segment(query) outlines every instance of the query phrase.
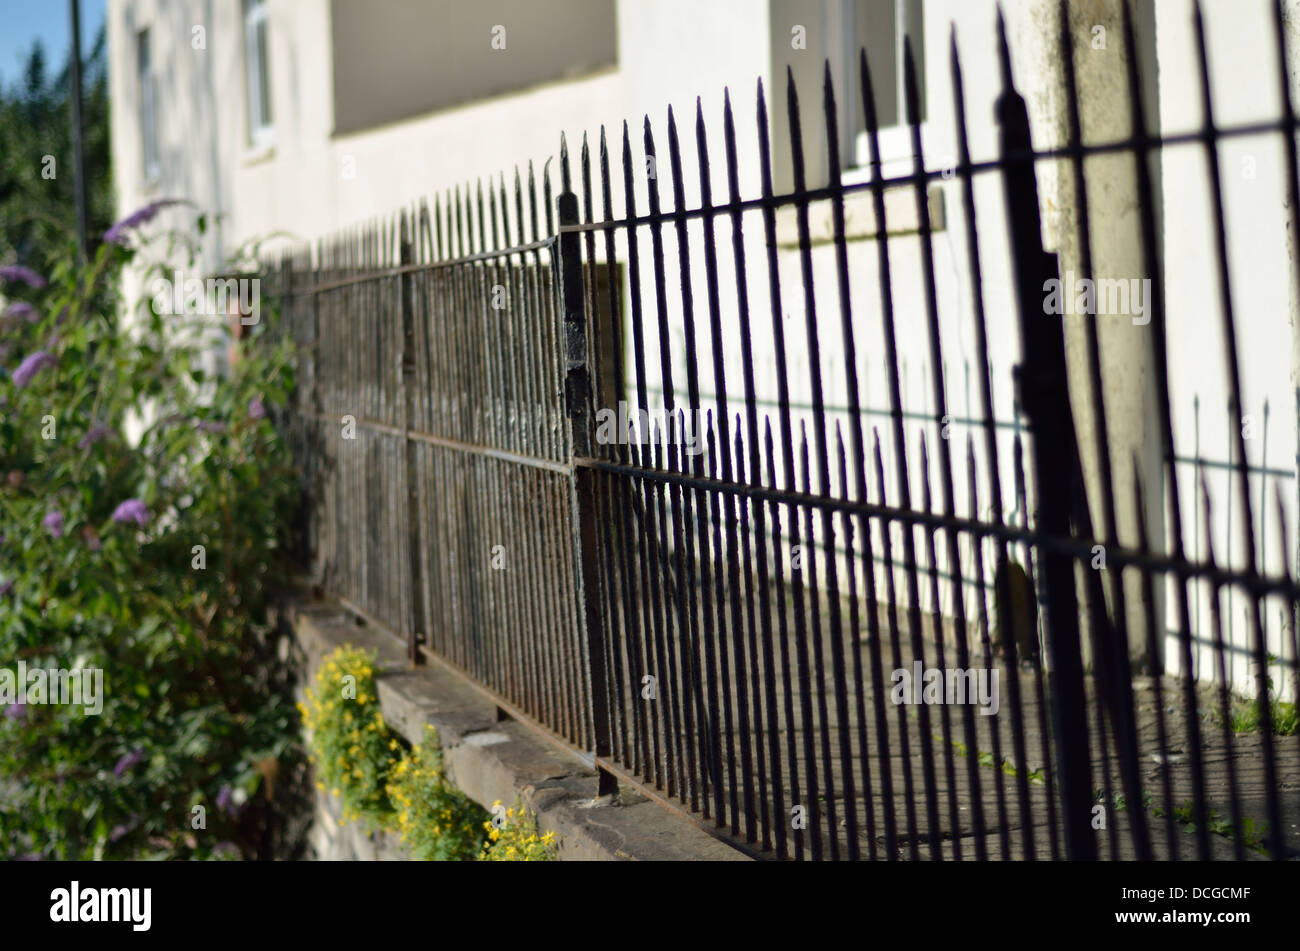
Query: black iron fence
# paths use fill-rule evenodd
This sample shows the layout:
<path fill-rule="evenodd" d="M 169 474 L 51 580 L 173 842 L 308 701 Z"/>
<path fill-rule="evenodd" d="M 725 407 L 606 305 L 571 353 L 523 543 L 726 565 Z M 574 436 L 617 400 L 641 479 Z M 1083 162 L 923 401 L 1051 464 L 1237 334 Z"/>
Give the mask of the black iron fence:
<path fill-rule="evenodd" d="M 883 176 L 869 65 L 863 55 L 856 90 L 866 121 L 870 177 L 845 184 L 830 69 L 819 102 L 830 185 L 808 187 L 802 129 L 809 121 L 791 79 L 787 94 L 793 191 L 775 190 L 767 101 L 760 86 L 752 143 L 727 101 L 718 174 L 703 111 L 694 116 L 694 149 L 684 148 L 671 112 L 663 140 L 650 127 L 559 154 L 557 195 L 549 169 L 477 184 L 278 260 L 271 267 L 285 327 L 304 347 L 304 377 L 286 421 L 309 487 L 304 545 L 322 585 L 359 614 L 405 637 L 414 663 L 436 658 L 489 692 L 506 712 L 593 758 L 603 796 L 627 783 L 757 855 L 821 859 L 1296 857 L 1300 843 L 1300 738 L 1296 734 L 1296 596 L 1282 496 L 1250 491 L 1251 465 L 1240 427 L 1231 427 L 1227 462 L 1241 543 L 1225 565 L 1207 534 L 1187 540 L 1184 511 L 1213 520 L 1202 450 L 1176 447 L 1167 320 L 1150 160 L 1168 147 L 1202 148 L 1209 182 L 1230 417 L 1243 401 L 1217 146 L 1232 135 L 1274 133 L 1284 144 L 1291 233 L 1300 214 L 1295 132 L 1286 68 L 1278 68 L 1284 118 L 1239 129 L 1215 126 L 1201 19 L 1195 21 L 1204 127 L 1183 136 L 1148 135 L 1132 24 L 1123 20 L 1131 134 L 1119 142 L 1083 143 L 1067 8 L 1060 4 L 1068 143 L 1036 151 L 1003 31 L 1000 36 L 999 156 L 972 160 L 957 44 L 951 52 L 956 164 L 926 165 L 911 55 L 903 65 L 914 168 L 907 175 Z M 1083 321 L 1084 369 L 1069 371 L 1062 320 L 1044 314 L 1044 289 L 1060 265 L 1044 248 L 1037 170 L 1054 162 L 1073 180 L 1080 274 L 1094 276 L 1085 164 L 1093 155 L 1131 155 L 1150 308 L 1160 479 L 1119 478 L 1113 468 L 1098 320 Z M 984 175 L 1000 182 L 1017 341 L 989 334 L 975 184 Z M 953 185 L 964 235 L 965 312 L 942 315 L 936 285 L 932 189 L 942 179 Z M 946 377 L 951 320 L 974 330 L 963 361 L 976 403 L 953 411 Z M 921 410 L 905 402 L 900 343 L 904 321 L 922 347 L 928 392 Z M 866 200 L 876 232 L 850 254 L 845 206 Z M 909 236 L 890 238 L 887 194 L 913 195 Z M 1273 505 L 1282 572 L 1265 572 L 1260 527 Z M 921 286 L 903 293 L 895 272 L 901 252 L 917 256 Z M 1224 661 L 1234 650 L 1250 658 L 1250 688 L 1242 693 Z M 1000 419 L 995 399 L 1016 364 L 1015 411 Z M 830 210 L 830 242 L 814 247 L 810 209 Z M 883 366 L 884 408 L 868 399 L 867 365 Z M 745 194 L 740 155 L 757 152 L 757 194 Z M 1220 610 L 1230 596 L 1248 608 L 1242 628 Z M 1155 493 L 1165 524 L 1148 526 L 1146 493 Z M 1275 25 L 1279 64 L 1288 62 L 1279 5 Z M 1091 441 L 1075 434 L 1085 412 Z"/>

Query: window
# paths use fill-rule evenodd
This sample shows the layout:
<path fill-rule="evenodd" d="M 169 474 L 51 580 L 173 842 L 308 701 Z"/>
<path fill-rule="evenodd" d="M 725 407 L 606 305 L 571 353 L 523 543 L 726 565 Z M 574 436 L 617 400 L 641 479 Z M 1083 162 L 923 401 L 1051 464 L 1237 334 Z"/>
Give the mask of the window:
<path fill-rule="evenodd" d="M 836 94 L 840 169 L 853 180 L 864 173 L 869 161 L 858 52 L 865 49 L 870 68 L 878 123 L 882 163 L 886 176 L 909 169 L 912 157 L 909 127 L 905 123 L 904 42 L 911 46 L 915 63 L 922 124 L 926 120 L 923 0 L 771 0 L 772 75 L 775 85 L 771 115 L 773 142 L 787 141 L 791 131 L 785 114 L 784 77 L 788 68 L 792 72 L 808 113 L 816 120 L 803 122 L 804 164 L 809 188 L 827 184 L 830 172 L 825 135 L 819 122 L 823 63 L 829 61 Z M 793 186 L 792 171 L 779 146 L 774 157 L 774 184 L 785 189 Z"/>
<path fill-rule="evenodd" d="M 841 127 L 854 130 L 854 136 L 844 136 L 842 161 L 846 167 L 866 165 L 869 159 L 864 110 L 861 105 L 861 85 L 857 51 L 865 49 L 871 72 L 883 160 L 904 156 L 911 157 L 910 133 L 906 127 L 906 98 L 904 78 L 904 43 L 910 42 L 917 82 L 921 122 L 926 120 L 925 67 L 922 0 L 853 0 L 843 4 L 844 16 L 852 22 L 844 23 L 841 35 L 852 45 L 845 55 L 848 71 L 845 88 L 853 91 L 842 106 Z"/>
<path fill-rule="evenodd" d="M 137 65 L 139 88 L 142 170 L 145 180 L 155 180 L 160 172 L 157 133 L 157 88 L 151 53 L 150 35 L 147 29 L 137 34 Z"/>
<path fill-rule="evenodd" d="M 246 78 L 246 94 L 249 142 L 254 147 L 269 146 L 273 140 L 273 135 L 268 44 L 267 13 L 265 0 L 244 0 L 244 27 Z"/>

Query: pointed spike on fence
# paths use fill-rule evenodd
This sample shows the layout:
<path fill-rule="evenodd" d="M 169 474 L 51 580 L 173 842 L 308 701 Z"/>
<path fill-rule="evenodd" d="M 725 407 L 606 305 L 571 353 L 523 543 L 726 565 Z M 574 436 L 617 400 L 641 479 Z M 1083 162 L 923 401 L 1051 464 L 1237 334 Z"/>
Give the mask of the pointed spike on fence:
<path fill-rule="evenodd" d="M 545 212 L 545 231 L 547 235 L 554 234 L 553 215 L 553 210 L 555 202 L 550 172 L 550 166 L 555 157 L 549 155 L 543 166 L 542 180 L 543 184 L 543 205 Z M 535 234 L 534 240 L 540 240 L 543 235 Z"/>
<path fill-rule="evenodd" d="M 911 37 L 905 35 L 903 47 L 903 64 L 906 123 L 910 126 L 916 126 L 920 124 L 920 107 L 919 90 Z"/>
<path fill-rule="evenodd" d="M 865 48 L 859 48 L 859 68 L 861 91 L 863 102 L 865 128 L 870 137 L 878 132 L 878 115 L 876 110 L 874 88 L 869 64 Z"/>
<path fill-rule="evenodd" d="M 837 108 L 829 59 L 825 59 L 824 64 L 823 89 L 823 116 L 827 139 L 826 145 L 829 167 L 829 177 L 832 182 L 838 182 L 841 170 L 840 155 L 840 140 L 837 113 Z"/>
<path fill-rule="evenodd" d="M 571 175 L 567 137 L 565 132 L 561 130 L 560 145 L 560 165 L 562 190 L 567 192 L 572 190 L 571 183 Z"/>
<path fill-rule="evenodd" d="M 787 103 L 790 126 L 790 134 L 792 145 L 801 144 L 800 111 L 797 89 L 792 67 L 788 65 L 786 70 L 787 90 Z"/>
<path fill-rule="evenodd" d="M 734 430 L 733 444 L 735 457 L 735 465 L 734 474 L 737 482 L 743 482 L 745 478 L 745 455 L 743 438 L 741 431 L 739 414 L 737 414 L 736 426 Z"/>
<path fill-rule="evenodd" d="M 1205 46 L 1204 21 L 1200 0 L 1193 0 L 1192 5 L 1192 16 L 1194 31 L 1194 36 L 1197 42 L 1198 47 L 1203 51 Z"/>
<path fill-rule="evenodd" d="M 685 204 L 682 185 L 681 153 L 674 112 L 670 104 L 667 115 L 667 131 L 669 146 L 670 163 L 675 210 L 679 211 L 684 210 Z"/>
<path fill-rule="evenodd" d="M 829 132 L 835 124 L 834 135 L 838 138 L 836 99 L 829 57 L 824 60 L 823 79 L 823 104 Z"/>

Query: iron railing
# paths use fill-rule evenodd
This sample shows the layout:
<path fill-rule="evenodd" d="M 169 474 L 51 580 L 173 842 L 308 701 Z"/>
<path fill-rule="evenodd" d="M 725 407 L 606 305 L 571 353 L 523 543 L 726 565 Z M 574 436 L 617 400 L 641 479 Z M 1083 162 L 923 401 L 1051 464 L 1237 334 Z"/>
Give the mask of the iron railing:
<path fill-rule="evenodd" d="M 866 54 L 858 75 L 872 164 L 865 181 L 843 181 L 835 96 L 828 67 L 821 101 L 829 185 L 807 185 L 800 101 L 792 77 L 787 92 L 793 190 L 777 193 L 764 89 L 757 98 L 758 195 L 742 193 L 742 139 L 729 97 L 722 117 L 723 175 L 713 171 L 703 110 L 694 117 L 696 182 L 687 187 L 687 152 L 669 113 L 666 161 L 647 118 L 638 155 L 626 124 L 619 144 L 560 151 L 558 196 L 549 172 L 465 188 L 274 262 L 284 326 L 304 347 L 303 381 L 286 419 L 309 489 L 305 549 L 323 586 L 357 612 L 406 638 L 414 661 L 443 661 L 491 694 L 505 711 L 594 759 L 604 795 L 626 782 L 759 856 L 829 859 L 1295 857 L 1300 738 L 1294 735 L 1297 596 L 1282 500 L 1250 495 L 1251 466 L 1239 426 L 1226 447 L 1242 543 L 1226 566 L 1206 537 L 1185 538 L 1184 512 L 1212 523 L 1207 480 L 1189 487 L 1184 462 L 1205 460 L 1176 447 L 1169 344 L 1150 160 L 1167 147 L 1202 148 L 1207 163 L 1230 410 L 1243 405 L 1217 146 L 1230 136 L 1277 134 L 1284 145 L 1291 233 L 1300 214 L 1295 134 L 1281 6 L 1274 7 L 1283 119 L 1226 129 L 1213 121 L 1202 19 L 1195 19 L 1203 128 L 1159 137 L 1147 132 L 1133 27 L 1125 7 L 1123 39 L 1132 134 L 1119 142 L 1083 142 L 1067 4 L 1060 4 L 1068 142 L 1036 151 L 1000 20 L 999 156 L 972 159 L 957 43 L 950 50 L 957 163 L 927 168 L 912 57 L 903 64 L 914 168 L 906 175 L 884 177 Z M 1132 157 L 1150 304 L 1161 478 L 1145 486 L 1135 464 L 1132 507 L 1120 504 L 1111 448 L 1097 320 L 1084 320 L 1085 376 L 1072 404 L 1062 321 L 1044 315 L 1044 283 L 1060 266 L 1044 248 L 1037 172 L 1055 162 L 1073 182 L 1080 273 L 1094 274 L 1085 161 L 1115 153 Z M 1002 194 L 1018 344 L 989 334 L 975 182 L 996 175 Z M 964 230 L 968 313 L 942 315 L 935 277 L 931 191 L 943 179 L 955 193 Z M 951 412 L 944 326 L 969 320 L 977 409 Z M 1005 702 L 904 702 L 917 664 L 965 687 L 1004 685 Z M 920 325 L 930 391 L 921 410 L 904 401 L 898 327 Z M 869 268 L 850 254 L 844 208 L 858 195 L 868 200 L 876 226 Z M 1269 572 L 1256 536 L 1264 505 L 1275 504 L 1282 571 Z M 915 233 L 890 240 L 886 194 L 914 195 Z M 1017 365 L 1015 418 L 998 418 L 996 365 Z M 898 291 L 898 247 L 920 258 L 919 294 Z M 869 403 L 862 367 L 883 360 L 886 409 Z M 832 241 L 821 251 L 811 241 L 810 208 L 830 208 Z M 1234 649 L 1253 663 L 1245 694 L 1224 663 Z M 1229 591 L 1249 608 L 1242 631 L 1219 610 Z M 1148 527 L 1146 493 L 1156 493 L 1167 524 Z M 1123 544 L 1119 511 L 1136 512 L 1135 542 Z M 786 251 L 777 236 L 788 214 L 799 239 Z M 1084 392 L 1093 441 L 1075 434 Z M 954 417 L 968 425 L 965 440 L 949 438 Z M 1203 683 L 1192 653 L 1213 658 Z M 1205 619 L 1195 592 L 1210 590 Z"/>

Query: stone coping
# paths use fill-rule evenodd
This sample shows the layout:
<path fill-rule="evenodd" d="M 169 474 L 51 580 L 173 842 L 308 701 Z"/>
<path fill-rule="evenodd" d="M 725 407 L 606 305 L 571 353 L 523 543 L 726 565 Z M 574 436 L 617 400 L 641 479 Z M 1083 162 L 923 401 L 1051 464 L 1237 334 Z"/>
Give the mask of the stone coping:
<path fill-rule="evenodd" d="M 280 622 L 293 632 L 305 683 L 313 682 L 323 656 L 345 643 L 377 652 L 376 682 L 381 710 L 389 727 L 413 744 L 420 742 L 426 722 L 437 729 L 450 779 L 485 809 L 498 800 L 510 806 L 517 797 L 537 815 L 539 830 L 554 832 L 560 840 L 561 860 L 744 861 L 749 857 L 623 783 L 617 796 L 594 799 L 597 775 L 589 760 L 539 736 L 533 728 L 507 718 L 489 698 L 466 683 L 459 674 L 438 663 L 412 668 L 400 641 L 389 631 L 364 623 L 333 601 L 301 599 L 288 602 L 280 608 Z"/>

